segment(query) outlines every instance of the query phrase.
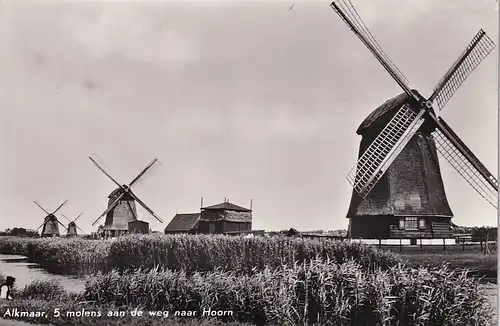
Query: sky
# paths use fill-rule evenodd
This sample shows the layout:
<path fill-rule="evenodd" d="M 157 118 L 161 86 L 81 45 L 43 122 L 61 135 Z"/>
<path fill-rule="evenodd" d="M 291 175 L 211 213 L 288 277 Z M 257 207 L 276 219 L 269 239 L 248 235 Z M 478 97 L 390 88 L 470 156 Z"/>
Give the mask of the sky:
<path fill-rule="evenodd" d="M 119 183 L 129 183 L 154 157 L 162 161 L 132 190 L 165 222 L 161 224 L 141 209 L 138 215 L 155 230 L 163 230 L 175 213 L 199 212 L 201 196 L 205 206 L 223 202 L 226 197 L 234 204 L 247 207 L 253 199 L 253 229 L 346 230 L 346 215 L 352 191 L 345 177 L 356 161 L 361 137 L 354 132 L 365 117 L 382 102 L 402 92 L 399 87 L 329 6 L 329 1 L 139 1 L 52 1 L 2 0 L 0 11 L 0 151 L 0 228 L 38 228 L 46 215 L 33 203 L 35 199 L 49 211 L 69 200 L 60 212 L 71 218 L 83 212 L 78 224 L 87 234 L 97 229 L 90 224 L 107 208 L 107 196 L 116 186 L 87 159 L 94 154 Z M 438 1 L 352 0 L 362 18 L 387 54 L 420 93 L 427 96 L 481 27 L 498 44 L 496 0 L 442 0 Z M 497 99 L 498 52 L 496 48 L 467 80 L 441 113 L 447 122 L 490 171 L 497 176 Z M 496 225 L 498 213 L 441 158 L 443 180 L 456 225 Z"/>

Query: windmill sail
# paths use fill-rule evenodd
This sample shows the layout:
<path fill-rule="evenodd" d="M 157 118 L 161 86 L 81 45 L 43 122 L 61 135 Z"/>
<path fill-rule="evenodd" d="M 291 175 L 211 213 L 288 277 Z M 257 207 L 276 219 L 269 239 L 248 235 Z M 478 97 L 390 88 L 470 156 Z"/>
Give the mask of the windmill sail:
<path fill-rule="evenodd" d="M 352 4 L 349 0 L 333 1 L 330 5 L 333 9 L 370 51 L 386 70 L 410 97 L 412 97 L 419 101 L 411 91 L 411 89 L 406 78 L 402 73 L 393 63 L 375 39 L 361 18 Z"/>
<path fill-rule="evenodd" d="M 405 77 L 387 56 L 369 30 L 349 0 L 339 0 L 331 3 L 332 8 L 364 44 L 405 92 L 409 96 L 419 103 L 421 108 L 418 114 L 413 111 L 406 105 L 400 109 L 360 157 L 356 165 L 349 173 L 347 178 L 358 194 L 364 199 L 369 193 L 415 134 L 427 119 L 439 127 L 434 137 L 440 150 L 445 157 L 464 178 L 485 198 L 496 207 L 497 181 L 444 122 L 441 124 L 434 114 L 433 107 L 434 101 L 439 109 L 443 108 L 449 100 L 472 72 L 492 50 L 496 44 L 481 29 L 434 89 L 432 96 L 427 100 L 411 90 Z"/>
<path fill-rule="evenodd" d="M 412 111 L 407 105 L 403 105 L 386 126 L 375 139 L 360 158 L 355 166 L 349 173 L 347 178 L 362 198 L 364 198 L 381 178 L 385 171 L 392 163 L 424 122 L 423 115 L 426 110 L 421 110 L 418 114 Z"/>
<path fill-rule="evenodd" d="M 494 48 L 495 46 L 494 42 L 487 36 L 485 32 L 481 29 L 472 40 L 466 49 L 448 71 L 437 85 L 429 99 L 430 101 L 435 102 L 436 107 L 441 110 L 466 79 L 474 70 L 488 55 Z"/>
<path fill-rule="evenodd" d="M 496 208 L 498 208 L 498 181 L 467 147 L 445 122 L 442 118 L 439 118 L 439 127 L 433 134 L 438 150 L 442 155 L 463 178 L 487 201 Z"/>

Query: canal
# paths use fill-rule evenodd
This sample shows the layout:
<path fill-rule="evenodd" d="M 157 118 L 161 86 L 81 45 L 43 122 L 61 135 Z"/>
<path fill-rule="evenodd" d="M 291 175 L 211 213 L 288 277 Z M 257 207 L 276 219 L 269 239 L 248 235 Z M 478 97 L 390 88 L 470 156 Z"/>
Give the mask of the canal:
<path fill-rule="evenodd" d="M 10 275 L 16 278 L 16 288 L 21 289 L 30 283 L 35 280 L 52 280 L 56 281 L 63 286 L 66 291 L 71 292 L 80 292 L 84 290 L 85 286 L 85 280 L 81 274 L 80 276 L 74 275 L 65 275 L 58 273 L 50 272 L 35 263 L 28 262 L 27 258 L 22 256 L 16 255 L 0 254 L 0 273 L 4 276 Z"/>

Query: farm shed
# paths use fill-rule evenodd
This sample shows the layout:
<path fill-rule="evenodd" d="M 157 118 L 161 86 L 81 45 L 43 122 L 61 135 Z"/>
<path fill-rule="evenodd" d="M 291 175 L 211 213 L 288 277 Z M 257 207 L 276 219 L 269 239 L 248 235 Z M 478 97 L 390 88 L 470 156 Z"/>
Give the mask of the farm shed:
<path fill-rule="evenodd" d="M 228 201 L 215 205 L 202 208 L 201 209 L 198 232 L 203 233 L 219 233 L 240 232 L 251 231 L 252 227 L 252 210 L 233 204 Z"/>
<path fill-rule="evenodd" d="M 198 224 L 200 217 L 200 213 L 186 213 L 184 214 L 176 214 L 164 230 L 165 234 L 186 233 L 197 233 Z"/>
<path fill-rule="evenodd" d="M 128 232 L 131 233 L 137 233 L 148 234 L 149 232 L 149 223 L 143 221 L 137 220 L 128 223 Z"/>
<path fill-rule="evenodd" d="M 441 175 L 435 142 L 432 135 L 432 127 L 424 124 L 405 147 L 383 175 L 379 181 L 364 200 L 354 189 L 347 215 L 349 219 L 349 237 L 371 239 L 409 238 L 413 240 L 429 238 L 452 238 L 451 221 L 453 215 L 447 200 Z M 404 93 L 387 101 L 376 109 L 362 122 L 357 131 L 362 137 L 359 150 L 359 158 L 404 103 L 409 101 L 408 96 Z"/>

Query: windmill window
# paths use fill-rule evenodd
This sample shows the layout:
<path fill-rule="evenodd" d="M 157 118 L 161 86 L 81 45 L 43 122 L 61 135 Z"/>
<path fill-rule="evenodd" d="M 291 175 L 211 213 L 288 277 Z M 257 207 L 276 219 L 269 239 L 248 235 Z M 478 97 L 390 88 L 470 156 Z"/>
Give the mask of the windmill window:
<path fill-rule="evenodd" d="M 405 221 L 404 219 L 400 219 L 399 222 L 399 229 L 404 229 L 405 227 Z"/>
<path fill-rule="evenodd" d="M 425 219 L 419 219 L 419 229 L 425 229 L 426 227 Z"/>
<path fill-rule="evenodd" d="M 418 228 L 418 224 L 417 217 L 406 217 L 405 220 L 405 229 L 410 230 L 414 230 Z"/>

